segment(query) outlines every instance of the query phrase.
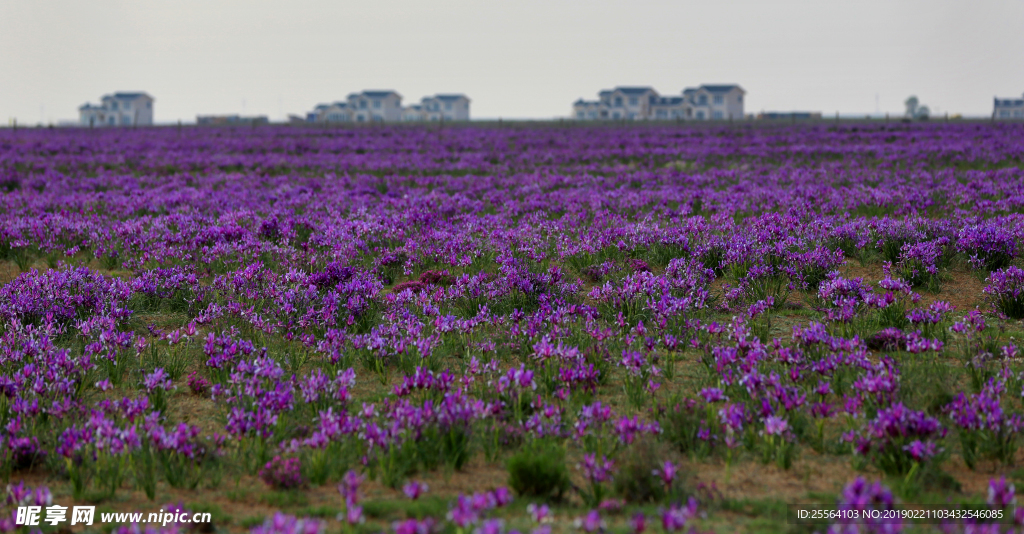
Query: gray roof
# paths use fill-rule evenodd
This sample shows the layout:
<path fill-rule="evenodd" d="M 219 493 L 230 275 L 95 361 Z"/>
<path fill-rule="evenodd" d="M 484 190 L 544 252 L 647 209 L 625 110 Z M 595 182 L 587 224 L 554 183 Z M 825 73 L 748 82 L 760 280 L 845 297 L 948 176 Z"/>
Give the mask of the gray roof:
<path fill-rule="evenodd" d="M 650 87 L 620 87 L 615 87 L 615 91 L 619 91 L 625 94 L 630 95 L 640 95 L 650 91 L 655 91 Z"/>
<path fill-rule="evenodd" d="M 348 106 L 347 102 L 339 101 L 331 103 L 321 103 L 316 105 L 313 109 L 316 111 L 324 110 L 328 108 L 336 106 L 342 108 L 347 108 Z"/>
<path fill-rule="evenodd" d="M 144 92 L 118 92 L 111 95 L 115 98 L 124 99 L 130 99 L 145 98 L 152 99 L 151 96 Z"/>
<path fill-rule="evenodd" d="M 444 101 L 454 101 L 462 99 L 470 100 L 463 94 L 437 94 L 434 98 Z"/>
<path fill-rule="evenodd" d="M 728 85 L 701 85 L 700 88 L 708 91 L 714 93 L 723 93 L 731 91 L 734 89 L 738 89 L 742 90 L 739 86 L 734 84 Z"/>
<path fill-rule="evenodd" d="M 683 103 L 684 99 L 683 97 L 661 97 L 656 100 L 655 105 L 674 105 L 678 104 Z"/>
<path fill-rule="evenodd" d="M 393 95 L 401 97 L 396 91 L 390 90 L 364 90 L 361 94 L 368 97 L 375 98 L 385 98 Z"/>

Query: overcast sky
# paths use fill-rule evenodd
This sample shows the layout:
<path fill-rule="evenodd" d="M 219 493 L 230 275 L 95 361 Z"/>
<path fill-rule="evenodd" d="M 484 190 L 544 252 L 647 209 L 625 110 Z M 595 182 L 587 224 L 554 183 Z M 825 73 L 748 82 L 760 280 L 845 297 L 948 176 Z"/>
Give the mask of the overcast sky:
<path fill-rule="evenodd" d="M 903 100 L 912 93 L 939 114 L 991 115 L 993 96 L 1020 96 L 1024 91 L 1024 0 L 853 0 L 751 0 L 658 1 L 650 0 L 365 0 L 361 1 L 75 0 L 0 0 L 0 120 L 31 124 L 77 118 L 77 106 L 114 91 L 141 90 L 153 95 L 156 122 L 193 121 L 196 114 L 266 114 L 274 121 L 363 89 L 395 89 L 410 103 L 437 92 L 461 92 L 471 97 L 474 118 L 546 118 L 569 115 L 572 101 L 617 85 L 650 85 L 663 94 L 679 94 L 684 87 L 708 83 L 738 83 L 747 91 L 746 110 L 812 110 L 832 114 L 901 113 Z"/>

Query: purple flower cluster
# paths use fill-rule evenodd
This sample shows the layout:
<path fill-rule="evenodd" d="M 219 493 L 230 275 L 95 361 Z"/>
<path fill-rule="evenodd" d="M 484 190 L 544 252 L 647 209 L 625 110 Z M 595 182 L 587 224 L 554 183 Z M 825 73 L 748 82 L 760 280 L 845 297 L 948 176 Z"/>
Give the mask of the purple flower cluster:
<path fill-rule="evenodd" d="M 65 268 L 41 272 L 34 270 L 20 275 L 14 280 L 0 288 L 0 315 L 6 321 L 15 320 L 27 324 L 66 324 L 77 319 L 99 316 L 121 321 L 131 316 L 132 311 L 126 304 L 132 294 L 131 285 L 118 278 L 105 276 L 84 267 Z"/>
<path fill-rule="evenodd" d="M 1007 412 L 1002 406 L 1005 387 L 1002 381 L 992 378 L 982 389 L 981 393 L 968 395 L 961 391 L 946 408 L 948 415 L 960 434 L 963 458 L 969 467 L 974 468 L 979 457 L 990 458 L 1009 464 L 1013 462 L 1017 446 L 1018 436 L 1024 428 L 1024 419 L 1019 414 Z"/>
<path fill-rule="evenodd" d="M 990 271 L 1003 268 L 1016 257 L 1017 241 L 1015 235 L 1006 229 L 992 223 L 970 224 L 959 231 L 956 240 L 956 249 L 967 255 L 971 264 L 977 267 L 986 269 Z"/>
<path fill-rule="evenodd" d="M 466 528 L 484 521 L 489 511 L 495 508 L 507 506 L 512 500 L 511 492 L 506 488 L 502 487 L 491 491 L 466 495 L 460 494 L 448 513 L 448 519 L 459 528 Z"/>
<path fill-rule="evenodd" d="M 299 458 L 283 458 L 280 456 L 275 456 L 271 461 L 267 462 L 259 472 L 259 477 L 268 486 L 275 489 L 285 490 L 299 488 L 306 484 L 301 472 L 301 467 Z"/>
<path fill-rule="evenodd" d="M 994 307 L 1004 314 L 1014 319 L 1024 319 L 1024 270 L 1016 266 L 1010 266 L 1005 268 L 992 272 L 988 279 L 989 284 L 982 290 L 987 294 L 993 299 Z"/>
<path fill-rule="evenodd" d="M 869 483 L 863 477 L 859 477 L 844 488 L 837 502 L 837 509 L 844 512 L 843 518 L 829 526 L 828 534 L 895 534 L 903 531 L 903 521 L 897 517 L 890 517 L 885 514 L 896 509 L 895 500 L 890 490 L 879 482 Z"/>
<path fill-rule="evenodd" d="M 879 410 L 876 418 L 867 422 L 861 432 L 857 433 L 852 431 L 843 438 L 853 443 L 857 454 L 868 458 L 884 472 L 893 475 L 907 475 L 916 465 L 928 463 L 942 451 L 939 442 L 946 436 L 946 430 L 937 419 L 927 416 L 924 412 L 911 410 L 901 403 L 895 403 L 890 407 Z"/>

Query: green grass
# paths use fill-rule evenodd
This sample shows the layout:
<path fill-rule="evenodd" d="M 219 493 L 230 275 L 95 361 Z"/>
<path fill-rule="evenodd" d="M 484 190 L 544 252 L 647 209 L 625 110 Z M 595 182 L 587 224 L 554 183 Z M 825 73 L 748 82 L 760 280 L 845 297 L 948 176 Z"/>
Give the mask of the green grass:
<path fill-rule="evenodd" d="M 431 517 L 435 518 L 444 517 L 448 510 L 449 499 L 433 496 L 424 496 L 417 500 L 395 499 L 370 500 L 362 503 L 363 509 L 367 517 L 377 519 L 395 519 Z"/>

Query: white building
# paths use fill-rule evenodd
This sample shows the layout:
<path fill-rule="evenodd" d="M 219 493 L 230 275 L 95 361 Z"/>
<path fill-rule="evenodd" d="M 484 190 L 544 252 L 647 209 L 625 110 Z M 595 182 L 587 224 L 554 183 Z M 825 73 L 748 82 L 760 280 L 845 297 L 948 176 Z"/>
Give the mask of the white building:
<path fill-rule="evenodd" d="M 352 122 L 362 123 L 369 122 L 395 122 L 401 119 L 401 102 L 402 96 L 393 90 L 369 90 L 350 94 L 347 98 L 348 108 Z"/>
<path fill-rule="evenodd" d="M 697 88 L 684 89 L 681 96 L 661 96 L 651 87 L 618 87 L 600 92 L 596 101 L 577 100 L 573 105 L 573 117 L 578 120 L 710 120 L 739 119 L 743 118 L 743 89 L 736 85 L 703 85 Z"/>
<path fill-rule="evenodd" d="M 462 94 L 438 94 L 433 96 L 423 97 L 420 104 L 407 107 L 403 112 L 403 120 L 418 121 L 470 121 L 469 109 L 470 99 Z"/>
<path fill-rule="evenodd" d="M 326 103 L 317 105 L 306 117 L 307 122 L 327 123 L 403 122 L 436 121 L 468 121 L 470 99 L 463 94 L 440 94 L 423 98 L 420 104 L 401 107 L 401 95 L 393 91 L 364 91 L 350 94 L 345 102 Z"/>
<path fill-rule="evenodd" d="M 715 120 L 742 119 L 744 115 L 743 98 L 746 92 L 737 85 L 701 85 L 700 87 L 684 89 L 683 96 L 692 107 L 692 118 L 698 120 Z"/>
<path fill-rule="evenodd" d="M 307 122 L 336 123 L 352 122 L 352 116 L 347 102 L 336 102 L 328 104 L 320 104 L 315 107 L 313 111 L 307 114 Z"/>
<path fill-rule="evenodd" d="M 87 103 L 79 108 L 80 117 L 79 124 L 83 126 L 122 126 L 153 125 L 153 98 L 144 92 L 119 92 L 112 95 L 106 95 L 102 97 L 100 106 Z"/>
<path fill-rule="evenodd" d="M 581 99 L 574 103 L 574 117 L 583 120 L 640 120 L 649 118 L 651 103 L 658 98 L 658 93 L 651 87 L 617 87 L 616 88 L 599 92 L 599 99 L 595 101 L 585 101 Z"/>
<path fill-rule="evenodd" d="M 365 90 L 358 93 L 351 93 L 345 101 L 330 103 L 318 104 L 307 116 L 307 122 L 334 123 L 354 122 L 358 123 L 381 122 L 393 122 L 401 120 L 402 114 L 401 100 L 402 96 L 393 90 Z"/>
<path fill-rule="evenodd" d="M 1002 120 L 1013 119 L 1024 119 L 1024 98 L 994 98 L 994 105 L 993 118 Z"/>
<path fill-rule="evenodd" d="M 655 120 L 666 120 L 685 119 L 690 118 L 688 114 L 691 110 L 684 97 L 680 96 L 674 97 L 657 97 L 651 101 L 649 117 Z"/>
<path fill-rule="evenodd" d="M 402 122 L 418 122 L 426 120 L 426 113 L 422 104 L 414 104 L 402 108 Z"/>

